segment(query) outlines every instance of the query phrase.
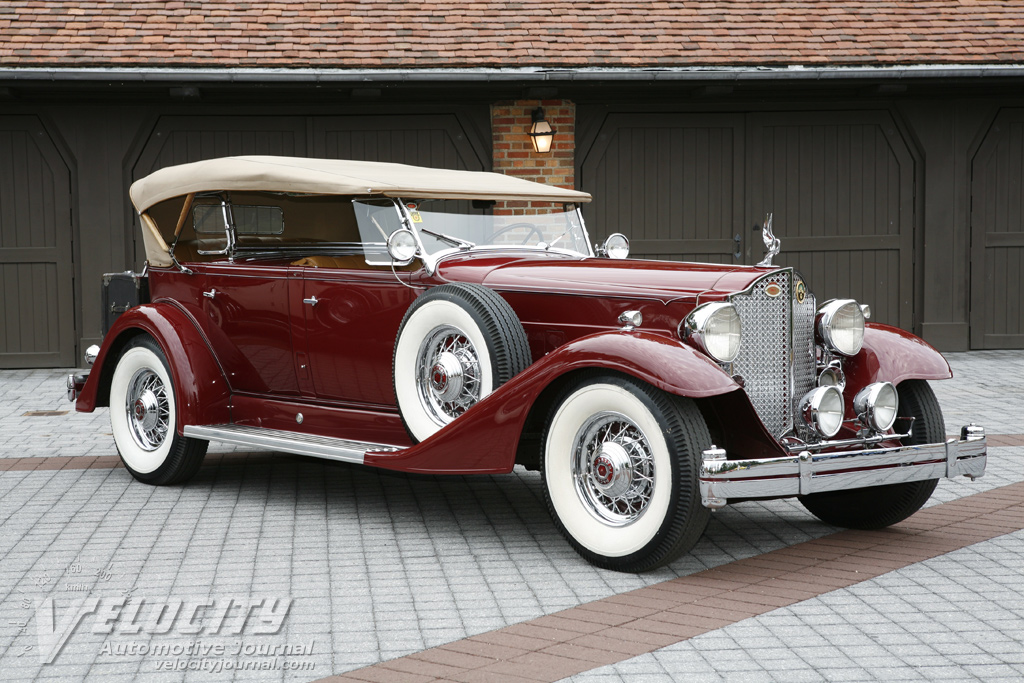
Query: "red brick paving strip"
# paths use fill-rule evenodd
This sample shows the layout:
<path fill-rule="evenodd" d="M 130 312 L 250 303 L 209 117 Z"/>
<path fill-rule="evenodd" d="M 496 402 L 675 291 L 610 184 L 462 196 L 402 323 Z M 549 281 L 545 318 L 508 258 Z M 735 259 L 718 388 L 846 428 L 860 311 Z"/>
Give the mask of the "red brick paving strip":
<path fill-rule="evenodd" d="M 90 469 L 108 469 L 121 467 L 121 459 L 117 456 L 56 456 L 46 457 L 0 458 L 0 472 L 9 471 L 77 470 Z M 267 452 L 254 453 L 244 452 L 234 452 L 230 453 L 206 454 L 204 466 L 236 463 L 244 460 L 249 464 L 265 463 L 282 456 Z"/>
<path fill-rule="evenodd" d="M 1024 528 L 1024 481 L 928 508 L 896 526 L 877 531 L 845 531 L 597 601 L 319 681 L 367 681 L 419 683 L 434 681 L 482 682 L 550 682 L 650 652 L 747 619 L 935 557 Z M 1024 445 L 1022 435 L 1014 435 L 1016 443 L 999 445 Z"/>

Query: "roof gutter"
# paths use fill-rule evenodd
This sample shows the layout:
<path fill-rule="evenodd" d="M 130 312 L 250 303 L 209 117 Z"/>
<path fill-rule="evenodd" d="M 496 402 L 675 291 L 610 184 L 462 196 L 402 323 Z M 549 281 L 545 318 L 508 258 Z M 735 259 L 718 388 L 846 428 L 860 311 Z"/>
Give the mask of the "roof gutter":
<path fill-rule="evenodd" d="M 812 81 L 1013 78 L 1024 78 L 1024 64 L 992 65 L 834 66 L 616 68 L 592 68 L 570 69 L 529 67 L 521 68 L 397 69 L 353 70 L 349 69 L 151 68 L 90 67 L 84 68 L 22 68 L 0 67 L 0 81 L 35 82 L 127 82 L 161 84 L 172 82 L 235 84 L 291 83 L 347 85 L 388 83 L 401 84 L 450 82 L 471 83 L 554 83 L 710 81 L 732 83 L 767 81 Z"/>

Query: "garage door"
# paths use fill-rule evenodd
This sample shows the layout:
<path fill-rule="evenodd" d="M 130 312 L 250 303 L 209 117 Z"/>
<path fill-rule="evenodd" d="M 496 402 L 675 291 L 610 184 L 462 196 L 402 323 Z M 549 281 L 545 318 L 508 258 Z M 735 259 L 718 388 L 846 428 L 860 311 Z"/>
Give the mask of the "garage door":
<path fill-rule="evenodd" d="M 594 196 L 594 201 L 583 208 L 591 238 L 600 241 L 613 232 L 622 232 L 630 238 L 632 253 L 641 258 L 741 263 L 740 248 L 745 226 L 744 209 L 743 122 L 741 116 L 660 114 L 622 115 L 612 114 L 606 120 L 592 148 L 582 157 L 580 186 Z"/>
<path fill-rule="evenodd" d="M 776 263 L 797 267 L 807 278 L 819 301 L 835 297 L 850 298 L 872 305 L 872 320 L 911 329 L 913 324 L 913 270 L 914 172 L 913 160 L 888 112 L 826 112 L 752 115 L 748 118 L 748 207 L 752 222 L 769 210 L 774 213 L 775 234 L 782 239 L 782 251 Z M 754 248 L 755 262 L 762 251 Z"/>
<path fill-rule="evenodd" d="M 72 229 L 70 206 L 70 173 L 40 122 L 36 117 L 0 117 L 0 368 L 75 366 L 75 329 L 73 297 Z"/>
<path fill-rule="evenodd" d="M 806 276 L 820 300 L 837 296 L 852 297 L 872 305 L 875 320 L 910 328 L 913 323 L 913 279 L 914 167 L 912 157 L 887 112 L 805 112 L 770 114 L 608 114 L 580 166 L 581 188 L 596 195 L 587 225 L 597 237 L 620 230 L 632 239 L 634 253 L 643 257 L 753 264 L 762 258 L 763 244 L 756 230 L 769 210 L 773 212 L 776 235 L 782 238 L 782 254 L 775 263 L 795 266 Z"/>
<path fill-rule="evenodd" d="M 1024 348 L 1024 278 L 1020 275 L 1024 264 L 1024 137 L 1024 110 L 1015 109 L 1001 111 L 972 162 L 971 201 L 971 347 L 976 349 L 997 348 Z"/>

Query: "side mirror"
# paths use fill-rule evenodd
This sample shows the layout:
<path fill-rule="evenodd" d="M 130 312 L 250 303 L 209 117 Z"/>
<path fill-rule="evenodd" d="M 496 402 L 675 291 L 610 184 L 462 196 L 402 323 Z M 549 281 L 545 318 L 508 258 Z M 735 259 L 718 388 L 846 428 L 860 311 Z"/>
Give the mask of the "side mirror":
<path fill-rule="evenodd" d="M 406 265 L 411 262 L 417 253 L 418 249 L 415 237 L 411 231 L 405 228 L 393 231 L 393 233 L 388 237 L 387 244 L 387 249 L 390 256 L 398 265 Z"/>

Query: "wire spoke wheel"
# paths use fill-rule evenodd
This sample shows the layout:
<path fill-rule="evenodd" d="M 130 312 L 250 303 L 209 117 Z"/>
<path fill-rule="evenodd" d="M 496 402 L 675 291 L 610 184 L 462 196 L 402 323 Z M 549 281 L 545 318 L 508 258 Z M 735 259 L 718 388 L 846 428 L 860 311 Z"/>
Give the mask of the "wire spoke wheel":
<path fill-rule="evenodd" d="M 422 342 L 418 355 L 416 373 L 420 399 L 425 410 L 438 424 L 443 426 L 461 415 L 480 399 L 482 390 L 480 357 L 475 346 L 465 332 L 451 325 L 443 325 L 434 329 Z"/>
<path fill-rule="evenodd" d="M 125 403 L 125 408 L 132 436 L 139 447 L 147 451 L 154 451 L 162 445 L 167 436 L 170 418 L 170 408 L 166 389 L 161 379 L 153 370 L 144 368 L 137 371 L 130 381 Z"/>
<path fill-rule="evenodd" d="M 655 487 L 655 462 L 649 441 L 640 428 L 629 418 L 619 413 L 607 412 L 597 414 L 582 426 L 576 437 L 572 464 L 575 487 L 580 499 L 598 519 L 615 527 L 632 523 L 644 513 L 651 501 Z"/>

